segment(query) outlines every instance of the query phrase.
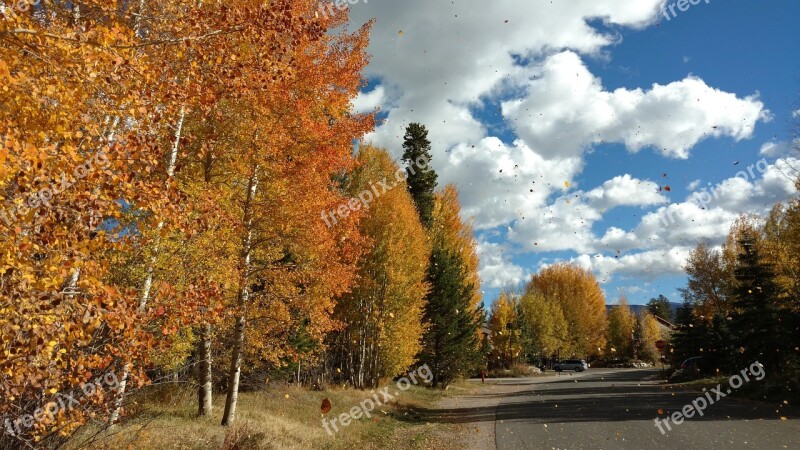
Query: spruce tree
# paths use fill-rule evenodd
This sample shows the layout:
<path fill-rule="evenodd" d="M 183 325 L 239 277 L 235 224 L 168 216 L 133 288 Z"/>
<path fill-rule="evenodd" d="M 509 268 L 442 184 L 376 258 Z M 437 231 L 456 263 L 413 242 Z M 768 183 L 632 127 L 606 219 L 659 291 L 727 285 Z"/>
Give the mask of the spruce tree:
<path fill-rule="evenodd" d="M 434 199 L 434 191 L 437 185 L 437 175 L 430 166 L 431 160 L 431 144 L 427 137 L 429 133 L 424 125 L 413 123 L 406 128 L 403 145 L 404 151 L 402 159 L 407 165 L 407 182 L 408 190 L 413 198 L 422 223 L 426 228 L 430 228 L 433 219 Z"/>
<path fill-rule="evenodd" d="M 676 314 L 676 324 L 678 327 L 677 331 L 673 334 L 671 341 L 674 350 L 673 357 L 673 365 L 678 366 L 690 357 L 697 356 L 699 349 L 695 340 L 695 331 L 694 329 L 695 323 L 692 303 L 685 299 L 682 306 L 677 309 Z"/>
<path fill-rule="evenodd" d="M 478 328 L 481 311 L 474 310 L 471 305 L 472 286 L 464 282 L 466 274 L 463 262 L 458 254 L 436 246 L 431 255 L 428 279 L 431 288 L 424 314 L 424 320 L 429 326 L 422 341 L 424 346 L 420 361 L 428 365 L 433 374 L 433 385 L 445 387 L 456 378 L 466 375 L 480 365 L 481 357 L 479 353 Z"/>
<path fill-rule="evenodd" d="M 731 330 L 740 348 L 743 358 L 739 364 L 750 364 L 757 360 L 764 365 L 767 371 L 781 372 L 781 361 L 785 352 L 785 346 L 789 339 L 786 324 L 783 323 L 778 304 L 780 293 L 780 289 L 776 282 L 776 276 L 772 266 L 763 262 L 754 237 L 745 235 L 740 241 L 742 252 L 738 258 L 738 266 L 734 272 L 737 282 L 734 305 L 738 313 L 733 322 Z"/>
<path fill-rule="evenodd" d="M 647 308 L 650 313 L 668 321 L 672 320 L 672 316 L 670 303 L 668 299 L 662 295 L 657 298 L 652 298 L 647 304 Z"/>

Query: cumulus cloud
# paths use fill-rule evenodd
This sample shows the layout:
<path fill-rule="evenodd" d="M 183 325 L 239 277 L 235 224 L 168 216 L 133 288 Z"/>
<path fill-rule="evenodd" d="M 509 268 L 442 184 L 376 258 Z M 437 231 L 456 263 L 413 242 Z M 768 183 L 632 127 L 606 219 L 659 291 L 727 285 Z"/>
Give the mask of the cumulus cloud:
<path fill-rule="evenodd" d="M 693 247 L 675 247 L 668 249 L 643 252 L 626 255 L 619 257 L 612 257 L 600 254 L 592 255 L 584 254 L 572 259 L 573 262 L 588 270 L 592 271 L 598 275 L 598 281 L 605 283 L 609 281 L 616 275 L 628 278 L 634 278 L 650 280 L 667 275 L 679 275 L 683 273 L 683 267 Z"/>
<path fill-rule="evenodd" d="M 586 199 L 594 206 L 601 209 L 609 209 L 618 206 L 648 206 L 663 203 L 667 200 L 660 192 L 659 185 L 651 181 L 644 181 L 633 178 L 627 174 L 622 176 L 618 176 L 613 179 L 606 182 L 601 186 L 590 191 L 585 194 Z"/>
<path fill-rule="evenodd" d="M 465 216 L 473 218 L 476 229 L 487 229 L 510 223 L 516 220 L 524 220 L 546 204 L 552 192 L 564 186 L 565 180 L 570 180 L 583 169 L 583 161 L 577 158 L 554 161 L 546 160 L 519 141 L 509 146 L 496 137 L 487 137 L 473 145 L 461 144 L 453 148 L 437 169 L 442 183 L 456 183 L 459 188 Z"/>
<path fill-rule="evenodd" d="M 792 144 L 786 141 L 781 141 L 773 140 L 763 144 L 760 149 L 760 155 L 776 158 L 787 156 L 792 153 Z M 794 141 L 794 145 L 796 146 L 800 145 L 800 139 Z"/>
<path fill-rule="evenodd" d="M 665 248 L 692 245 L 700 240 L 720 244 L 728 234 L 731 224 L 742 214 L 766 214 L 775 203 L 797 194 L 792 177 L 787 174 L 793 167 L 800 167 L 800 160 L 793 158 L 785 158 L 770 164 L 763 160 L 714 185 L 692 192 L 685 201 L 664 206 L 645 215 L 637 227 L 628 232 L 617 228 L 610 228 L 599 241 L 599 248 L 618 250 Z"/>
<path fill-rule="evenodd" d="M 518 135 L 535 151 L 550 158 L 581 155 L 590 146 L 600 143 L 622 143 L 633 153 L 647 147 L 654 148 L 665 156 L 687 159 L 691 148 L 705 138 L 729 136 L 737 141 L 751 137 L 757 122 L 769 119 L 770 115 L 755 95 L 743 98 L 708 86 L 703 80 L 693 76 L 665 85 L 654 84 L 648 92 L 639 88 L 631 90 L 621 88 L 611 92 L 604 90 L 601 80 L 592 75 L 576 53 L 567 51 L 549 57 L 543 65 L 540 75 L 531 80 L 525 98 L 503 102 L 503 114 L 511 123 Z"/>
<path fill-rule="evenodd" d="M 363 113 L 370 112 L 383 105 L 386 100 L 386 90 L 383 86 L 379 86 L 368 93 L 361 92 L 352 102 L 353 106 L 353 111 L 357 113 Z"/>
<path fill-rule="evenodd" d="M 477 250 L 481 263 L 479 274 L 482 285 L 491 288 L 495 288 L 514 287 L 525 281 L 529 276 L 523 268 L 511 262 L 502 246 L 496 243 L 484 242 L 478 242 Z"/>

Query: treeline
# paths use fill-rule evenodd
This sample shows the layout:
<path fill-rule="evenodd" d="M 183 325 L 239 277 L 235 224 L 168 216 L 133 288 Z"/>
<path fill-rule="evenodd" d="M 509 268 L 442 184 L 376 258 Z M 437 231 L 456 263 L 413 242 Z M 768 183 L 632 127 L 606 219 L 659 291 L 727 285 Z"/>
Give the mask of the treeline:
<path fill-rule="evenodd" d="M 732 227 L 725 243 L 718 249 L 701 242 L 693 251 L 686 267 L 689 278 L 687 287 L 682 290 L 684 301 L 676 316 L 678 330 L 672 340 L 675 365 L 689 357 L 704 356 L 706 370 L 724 373 L 736 372 L 756 361 L 762 364 L 769 378 L 791 382 L 783 388 L 797 389 L 797 377 L 800 372 L 800 200 L 794 199 L 784 204 L 776 204 L 766 219 L 742 217 Z"/>
<path fill-rule="evenodd" d="M 604 295 L 592 273 L 573 264 L 560 263 L 543 269 L 534 276 L 522 294 L 502 292 L 491 308 L 487 323 L 491 334 L 491 347 L 485 349 L 485 364 L 489 370 L 507 370 L 519 363 L 544 367 L 559 359 L 579 358 L 602 363 L 614 361 L 625 363 L 635 360 L 657 363 L 661 358 L 655 342 L 669 339 L 670 331 L 667 325 L 660 325 L 655 315 L 664 314 L 662 309 L 653 306 L 638 314 L 632 312 L 625 297 L 621 296 L 617 304 L 607 309 Z"/>
<path fill-rule="evenodd" d="M 137 411 L 133 398 L 154 379 L 178 380 L 198 386 L 198 415 L 210 415 L 214 390 L 225 390 L 224 425 L 235 421 L 238 391 L 263 386 L 265 378 L 302 380 L 318 386 L 340 381 L 367 388 L 417 363 L 428 363 L 440 385 L 477 367 L 480 292 L 474 241 L 469 225 L 461 221 L 457 193 L 451 186 L 435 193 L 436 175 L 418 166 L 431 160 L 425 128 L 415 124 L 406 135 L 406 177 L 385 151 L 363 145 L 354 157 L 353 144 L 374 127 L 374 114 L 353 114 L 350 103 L 362 86 L 370 24 L 352 32 L 341 31 L 348 20 L 344 10 L 320 18 L 316 0 L 202 2 L 197 0 L 87 1 L 63 2 L 44 0 L 34 5 L 0 3 L 0 292 L 0 413 L 4 425 L 0 448 L 59 446 L 91 418 L 95 425 L 110 426 Z M 369 207 L 359 207 L 358 195 L 369 188 L 374 193 Z M 374 186 L 384 178 L 398 181 L 389 190 Z M 64 398 L 80 391 L 79 406 Z M 335 223 L 324 218 L 338 210 Z"/>

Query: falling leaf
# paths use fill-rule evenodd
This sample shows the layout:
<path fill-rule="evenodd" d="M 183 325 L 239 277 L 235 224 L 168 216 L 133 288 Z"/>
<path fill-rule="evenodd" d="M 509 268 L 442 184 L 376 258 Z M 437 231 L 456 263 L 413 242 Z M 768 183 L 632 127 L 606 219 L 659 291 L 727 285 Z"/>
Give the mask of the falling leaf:
<path fill-rule="evenodd" d="M 671 188 L 668 184 L 667 186 L 664 186 L 663 190 L 667 192 L 671 192 Z"/>
<path fill-rule="evenodd" d="M 571 183 L 569 181 L 565 181 L 565 183 L 564 183 L 566 188 L 569 188 Z"/>
<path fill-rule="evenodd" d="M 321 413 L 326 414 L 332 409 L 332 405 L 329 399 L 325 398 L 322 402 L 321 407 Z"/>
<path fill-rule="evenodd" d="M 289 394 L 285 394 L 285 398 L 288 399 L 290 398 Z"/>
<path fill-rule="evenodd" d="M 658 415 L 663 415 L 664 413 L 664 409 L 662 408 L 657 409 Z"/>

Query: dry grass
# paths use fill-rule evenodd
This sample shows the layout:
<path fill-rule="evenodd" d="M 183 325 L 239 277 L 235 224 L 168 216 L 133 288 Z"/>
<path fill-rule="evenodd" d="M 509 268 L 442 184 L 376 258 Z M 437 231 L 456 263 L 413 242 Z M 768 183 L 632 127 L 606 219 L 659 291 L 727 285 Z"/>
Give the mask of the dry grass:
<path fill-rule="evenodd" d="M 223 449 L 227 450 L 252 449 L 349 449 L 354 447 L 382 449 L 434 448 L 458 448 L 455 442 L 444 442 L 451 426 L 442 424 L 420 424 L 406 421 L 394 411 L 411 407 L 429 407 L 443 397 L 462 394 L 470 388 L 464 387 L 443 391 L 414 387 L 403 393 L 395 402 L 376 408 L 371 419 L 363 418 L 353 421 L 333 436 L 328 435 L 321 423 L 322 415 L 320 408 L 323 398 L 328 398 L 334 407 L 325 417 L 329 420 L 350 409 L 371 396 L 370 392 L 342 388 L 319 392 L 296 387 L 272 388 L 268 391 L 240 393 L 237 411 L 237 420 L 234 427 L 219 426 L 224 406 L 224 395 L 215 395 L 213 416 L 208 418 L 196 418 L 196 392 L 187 388 L 164 387 L 145 392 L 134 407 L 138 410 L 133 418 L 87 443 L 88 437 L 92 435 L 92 427 L 87 427 L 72 440 L 66 448 L 120 449 L 124 448 L 147 449 Z"/>

